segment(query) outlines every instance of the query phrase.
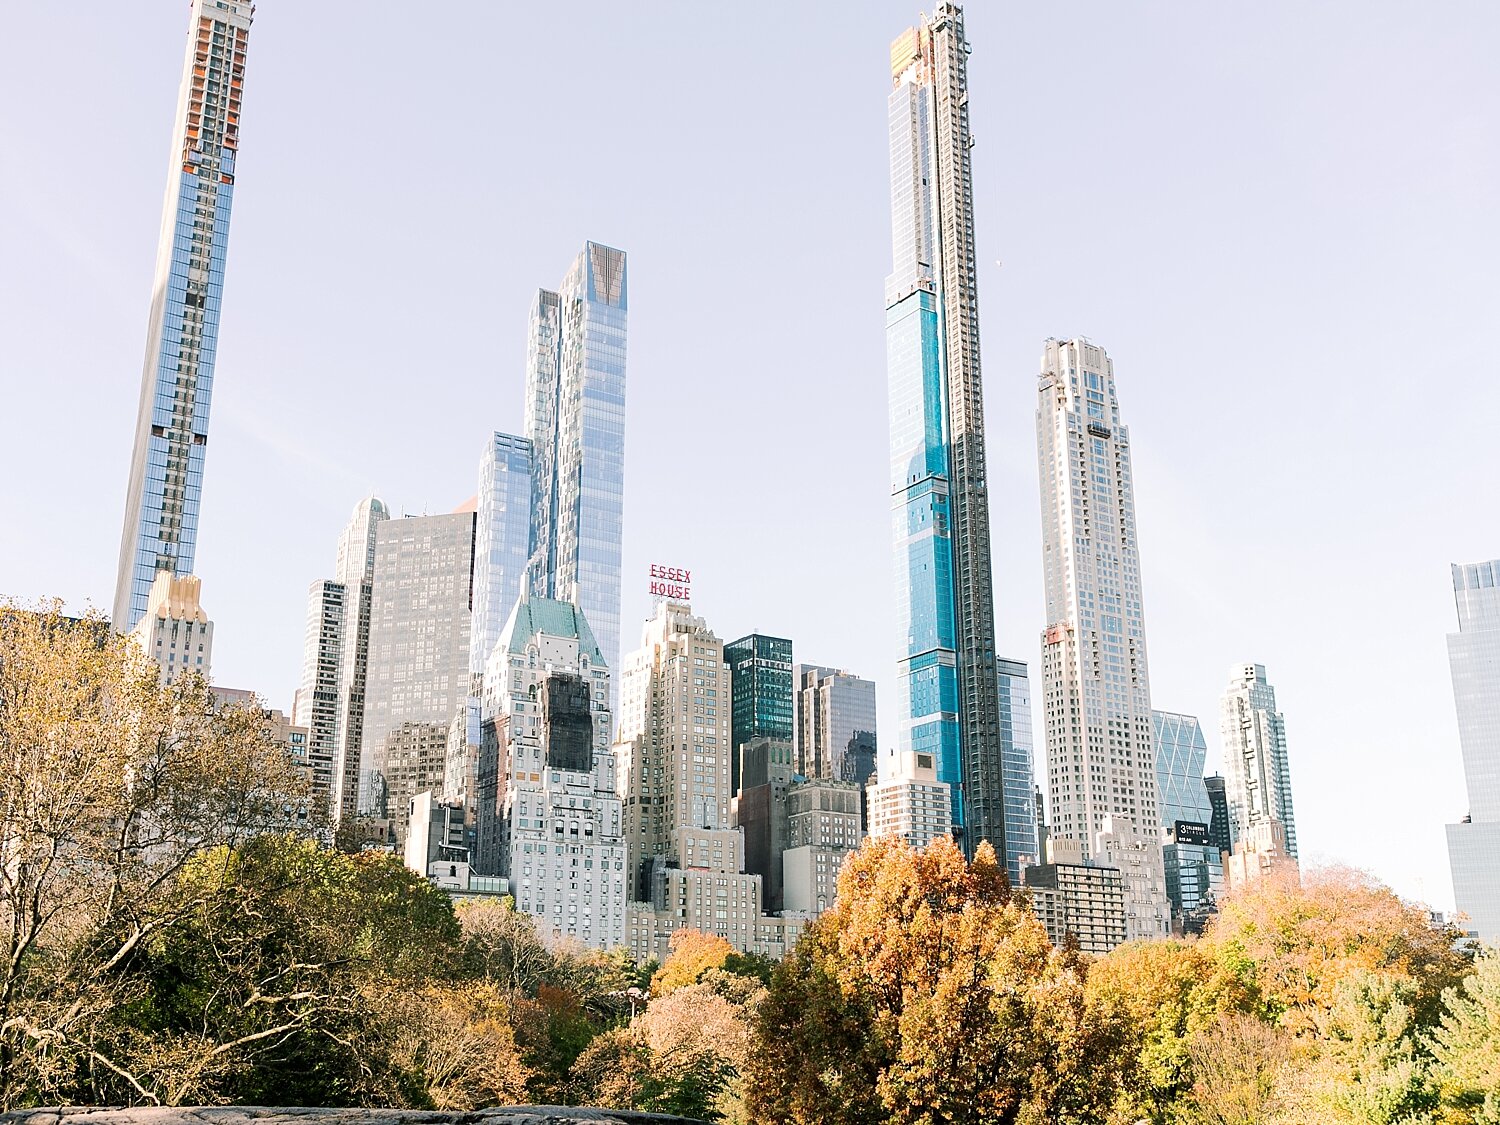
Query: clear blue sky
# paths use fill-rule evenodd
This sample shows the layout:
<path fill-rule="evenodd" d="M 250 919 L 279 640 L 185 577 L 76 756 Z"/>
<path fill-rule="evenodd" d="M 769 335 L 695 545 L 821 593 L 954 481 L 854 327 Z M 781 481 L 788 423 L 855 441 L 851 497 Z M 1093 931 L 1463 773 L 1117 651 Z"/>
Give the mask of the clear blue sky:
<path fill-rule="evenodd" d="M 886 110 L 888 44 L 921 6 L 892 0 L 429 5 L 345 0 L 262 0 L 253 35 L 197 564 L 216 629 L 216 678 L 289 708 L 300 665 L 307 583 L 331 573 L 335 538 L 359 496 L 374 491 L 400 512 L 445 511 L 471 495 L 487 431 L 519 427 L 526 313 L 534 289 L 556 284 L 586 237 L 627 249 L 631 273 L 625 623 L 627 646 L 646 611 L 649 562 L 692 566 L 699 609 L 726 639 L 754 629 L 794 636 L 798 657 L 878 678 L 889 723 L 893 675 L 882 288 L 889 263 Z M 1001 649 L 1036 666 L 1042 609 L 1034 421 L 1037 360 L 1044 337 L 1086 334 L 1111 352 L 1133 441 L 1154 704 L 1202 716 L 1216 758 L 1218 697 L 1233 662 L 1264 662 L 1286 713 L 1303 855 L 1370 867 L 1406 894 L 1452 906 L 1442 825 L 1466 811 L 1443 637 L 1454 625 L 1447 564 L 1500 556 L 1495 458 L 1500 382 L 1493 332 L 1500 299 L 1500 87 L 1493 54 L 1500 8 L 1488 0 L 1420 5 L 1382 0 L 1230 4 L 972 1 L 968 6 L 982 316 Z M 110 604 L 187 8 L 180 0 L 11 0 L 0 37 L 0 594 Z"/>

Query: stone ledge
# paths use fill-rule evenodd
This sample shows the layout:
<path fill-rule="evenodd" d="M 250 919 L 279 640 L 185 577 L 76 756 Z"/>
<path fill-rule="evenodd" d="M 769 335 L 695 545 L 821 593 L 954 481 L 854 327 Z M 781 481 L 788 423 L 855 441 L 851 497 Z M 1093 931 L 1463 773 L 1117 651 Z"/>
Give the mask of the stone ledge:
<path fill-rule="evenodd" d="M 632 1112 L 573 1107 L 539 1106 L 514 1106 L 467 1112 L 451 1112 L 391 1109 L 327 1109 L 307 1107 L 221 1107 L 48 1107 L 0 1114 L 0 1122 L 9 1125 L 649 1125 L 705 1125 L 685 1118 Z"/>

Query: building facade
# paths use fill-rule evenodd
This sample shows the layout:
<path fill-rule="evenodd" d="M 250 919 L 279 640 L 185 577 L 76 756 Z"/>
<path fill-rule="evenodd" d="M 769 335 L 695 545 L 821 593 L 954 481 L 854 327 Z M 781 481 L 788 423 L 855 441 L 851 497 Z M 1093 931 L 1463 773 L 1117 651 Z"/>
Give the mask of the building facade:
<path fill-rule="evenodd" d="M 531 309 L 524 430 L 531 447 L 530 592 L 533 596 L 572 602 L 582 609 L 610 668 L 619 668 L 627 316 L 628 308 L 625 252 L 588 241 L 557 291 L 540 290 Z"/>
<path fill-rule="evenodd" d="M 542 932 L 604 950 L 626 942 L 627 860 L 614 754 L 610 751 L 609 669 L 584 614 L 572 603 L 526 596 L 515 607 L 493 650 L 484 675 L 484 712 L 504 735 L 499 748 L 504 789 L 499 820 L 500 875 L 506 876 L 518 910 L 535 916 Z"/>
<path fill-rule="evenodd" d="M 326 801 L 331 820 L 336 824 L 359 813 L 362 778 L 362 753 L 376 528 L 390 517 L 384 502 L 371 496 L 358 503 L 337 542 L 333 579 L 317 580 L 310 586 L 301 678 L 292 710 L 296 724 L 307 728 L 315 798 Z M 368 810 L 369 770 L 366 766 L 364 785 Z"/>
<path fill-rule="evenodd" d="M 898 752 L 932 755 L 939 780 L 951 787 L 953 824 L 969 854 L 983 838 L 1008 856 L 1006 798 L 1019 784 L 1008 779 L 1000 716 L 979 342 L 967 76 L 968 53 L 961 8 L 947 0 L 891 44 L 892 87 L 888 102 L 891 149 L 893 267 L 886 288 L 893 528 L 898 626 Z"/>
<path fill-rule="evenodd" d="M 952 803 L 949 783 L 939 780 L 935 755 L 918 751 L 908 751 L 901 755 L 895 766 L 885 771 L 885 776 L 871 780 L 867 788 L 869 834 L 872 839 L 899 837 L 915 848 L 925 848 L 934 838 L 952 834 Z"/>
<path fill-rule="evenodd" d="M 861 786 L 853 783 L 821 778 L 796 783 L 786 792 L 787 828 L 786 846 L 781 854 L 782 910 L 816 918 L 835 903 L 837 878 L 846 859 L 863 843 Z"/>
<path fill-rule="evenodd" d="M 1069 935 L 1075 937 L 1082 952 L 1101 956 L 1128 940 L 1125 882 L 1120 871 L 1111 867 L 1078 863 L 1047 863 L 1026 869 L 1024 881 L 1034 911 L 1043 924 L 1054 946 L 1062 946 Z"/>
<path fill-rule="evenodd" d="M 1464 928 L 1488 943 L 1500 943 L 1500 560 L 1451 567 L 1459 630 L 1447 636 L 1451 673 L 1469 806 L 1467 815 L 1458 823 L 1447 825 L 1446 833 L 1457 908 L 1470 919 Z"/>
<path fill-rule="evenodd" d="M 996 661 L 999 699 L 998 711 L 1004 767 L 1005 803 L 1005 851 L 1001 854 L 1013 883 L 1019 883 L 1025 868 L 1040 861 L 1043 856 L 1038 835 L 1033 752 L 1033 732 L 1028 668 L 1024 662 L 1001 658 Z"/>
<path fill-rule="evenodd" d="M 173 144 L 153 288 L 143 378 L 127 493 L 112 619 L 115 630 L 128 634 L 146 611 L 157 571 L 183 576 L 193 573 L 228 238 L 235 181 L 246 51 L 253 10 L 249 0 L 192 0 L 188 40 L 174 123 Z"/>
<path fill-rule="evenodd" d="M 130 634 L 135 644 L 157 664 L 162 683 L 172 683 L 190 674 L 200 675 L 206 680 L 211 678 L 213 626 L 201 604 L 201 580 L 193 575 L 175 576 L 171 571 L 157 571 L 145 611 Z"/>
<path fill-rule="evenodd" d="M 1204 776 L 1207 746 L 1196 716 L 1153 710 L 1153 723 L 1156 740 L 1156 767 L 1164 841 L 1163 850 L 1168 898 L 1171 903 L 1174 933 L 1200 933 L 1223 882 L 1223 859 L 1213 839 L 1213 811 Z"/>
<path fill-rule="evenodd" d="M 1286 852 L 1295 860 L 1298 855 L 1284 716 L 1276 709 L 1275 690 L 1268 682 L 1264 666 L 1246 663 L 1232 668 L 1228 688 L 1221 700 L 1221 734 L 1232 843 L 1236 846 L 1252 825 L 1274 820 L 1283 824 Z"/>
<path fill-rule="evenodd" d="M 795 683 L 795 771 L 805 777 L 850 781 L 863 787 L 875 771 L 874 753 L 877 735 L 875 683 L 845 671 L 798 664 Z"/>
<path fill-rule="evenodd" d="M 1043 707 L 1046 725 L 1051 838 L 1076 841 L 1086 862 L 1103 859 L 1106 851 L 1122 851 L 1142 861 L 1125 867 L 1127 928 L 1132 939 L 1164 936 L 1170 932 L 1170 914 L 1160 842 L 1161 825 L 1129 437 L 1121 418 L 1112 364 L 1105 350 L 1082 338 L 1069 341 L 1047 340 L 1042 360 L 1037 421 L 1047 625 L 1043 634 Z"/>
<path fill-rule="evenodd" d="M 757 739 L 769 739 L 792 746 L 795 738 L 795 706 L 791 639 L 752 634 L 724 645 L 723 651 L 730 677 L 730 784 L 737 789 L 740 784 L 740 755 L 743 745 Z"/>
<path fill-rule="evenodd" d="M 489 441 L 481 458 L 476 518 L 473 617 L 470 653 L 470 670 L 476 694 L 488 659 L 521 595 L 530 553 L 532 472 L 531 443 L 525 438 L 496 432 Z"/>
<path fill-rule="evenodd" d="M 401 802 L 387 804 L 382 792 L 390 755 L 399 755 L 403 764 L 428 752 L 429 743 L 441 746 L 435 786 L 441 786 L 450 723 L 468 697 L 470 685 L 471 608 L 475 526 L 475 512 L 462 511 L 449 514 L 384 520 L 375 523 L 362 751 L 365 767 L 382 775 L 369 786 L 369 812 L 393 820 L 398 844 L 408 807 Z M 402 765 L 403 777 L 410 775 L 410 765 Z"/>

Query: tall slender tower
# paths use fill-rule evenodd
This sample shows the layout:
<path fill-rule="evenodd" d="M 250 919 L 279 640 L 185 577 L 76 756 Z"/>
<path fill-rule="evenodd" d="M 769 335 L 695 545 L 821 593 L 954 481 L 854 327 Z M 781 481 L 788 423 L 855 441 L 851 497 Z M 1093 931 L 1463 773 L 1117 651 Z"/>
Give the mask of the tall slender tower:
<path fill-rule="evenodd" d="M 619 667 L 627 308 L 626 253 L 588 241 L 557 292 L 539 290 L 531 312 L 524 436 L 531 444 L 532 497 L 530 595 L 574 603 L 583 611 L 610 668 Z M 619 686 L 611 681 L 612 698 Z"/>
<path fill-rule="evenodd" d="M 1447 637 L 1460 743 L 1469 803 L 1467 815 L 1458 823 L 1446 825 L 1446 833 L 1457 908 L 1469 918 L 1468 927 L 1487 943 L 1500 942 L 1500 559 L 1476 564 L 1455 564 L 1451 568 L 1459 631 Z"/>
<path fill-rule="evenodd" d="M 157 571 L 188 575 L 193 568 L 235 170 L 246 47 L 254 6 L 247 0 L 192 0 L 189 36 L 177 110 L 150 315 L 143 380 L 127 495 L 113 612 L 114 628 L 129 632 L 144 613 Z"/>
<path fill-rule="evenodd" d="M 1245 664 L 1232 667 L 1229 685 L 1221 700 L 1221 738 L 1232 844 L 1236 846 L 1253 825 L 1276 820 L 1284 826 L 1286 853 L 1295 861 L 1298 852 L 1284 717 L 1277 709 L 1274 687 L 1269 683 L 1264 665 Z"/>
<path fill-rule="evenodd" d="M 1047 623 L 1043 638 L 1043 706 L 1046 724 L 1052 837 L 1079 842 L 1084 860 L 1121 867 L 1124 876 L 1129 938 L 1163 937 L 1171 930 L 1162 851 L 1155 744 L 1147 662 L 1129 436 L 1121 420 L 1111 360 L 1104 350 L 1083 339 L 1047 341 L 1042 362 L 1037 420 Z"/>
<path fill-rule="evenodd" d="M 939 779 L 953 787 L 953 823 L 970 853 L 980 839 L 990 839 L 999 855 L 1006 855 L 1006 759 L 999 713 L 980 361 L 966 65 L 969 51 L 960 7 L 944 0 L 933 14 L 895 40 L 891 50 L 893 86 L 889 99 L 894 267 L 886 289 L 894 532 L 899 617 L 900 751 L 933 754 Z"/>

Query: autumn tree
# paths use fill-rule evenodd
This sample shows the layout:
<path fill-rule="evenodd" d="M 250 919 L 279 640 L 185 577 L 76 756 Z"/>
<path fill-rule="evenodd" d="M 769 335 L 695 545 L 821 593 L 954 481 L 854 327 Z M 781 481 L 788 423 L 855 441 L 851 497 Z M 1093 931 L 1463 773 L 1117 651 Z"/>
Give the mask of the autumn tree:
<path fill-rule="evenodd" d="M 1181 1125 L 1304 1125 L 1302 1118 L 1288 1116 L 1299 1102 L 1302 1080 L 1296 1041 L 1289 1033 L 1252 1015 L 1229 1012 L 1191 1038 L 1188 1050 L 1194 1083 L 1177 1111 Z"/>
<path fill-rule="evenodd" d="M 733 945 L 720 936 L 693 929 L 680 929 L 673 932 L 669 940 L 669 956 L 652 978 L 650 988 L 652 997 L 663 996 L 677 989 L 694 985 L 706 972 L 723 968 L 737 953 Z"/>
<path fill-rule="evenodd" d="M 73 621 L 54 603 L 35 611 L 0 605 L 0 836 L 6 861 L 0 867 L 0 1103 L 7 1107 L 40 1098 L 78 1078 L 119 1088 L 126 1100 L 156 1101 L 159 1096 L 109 1052 L 94 1030 L 142 999 L 143 983 L 124 972 L 132 958 L 205 904 L 206 898 L 180 894 L 176 878 L 193 859 L 221 846 L 236 846 L 282 824 L 305 796 L 304 784 L 280 747 L 271 742 L 257 708 L 220 708 L 205 682 L 194 676 L 164 687 L 153 664 L 97 617 Z"/>
<path fill-rule="evenodd" d="M 808 932 L 774 977 L 760 1016 L 748 1087 L 757 1120 L 784 1122 L 1010 1122 L 1055 1116 L 1074 1091 L 1049 1079 L 1056 1067 L 1089 1056 L 1086 1033 L 1071 1020 L 1081 1012 L 1081 979 L 1051 948 L 1041 925 L 1025 906 L 1012 900 L 1007 879 L 988 844 L 981 845 L 971 866 L 950 839 L 940 839 L 921 852 L 898 840 L 874 840 L 848 861 L 840 875 L 836 903 Z M 1053 1041 L 1066 1044 L 1060 1065 Z"/>

